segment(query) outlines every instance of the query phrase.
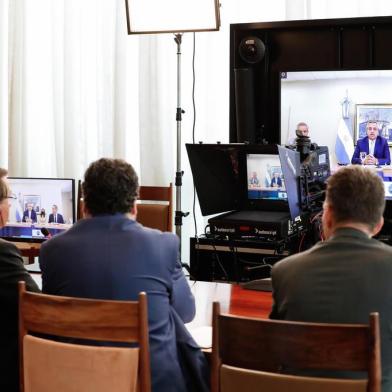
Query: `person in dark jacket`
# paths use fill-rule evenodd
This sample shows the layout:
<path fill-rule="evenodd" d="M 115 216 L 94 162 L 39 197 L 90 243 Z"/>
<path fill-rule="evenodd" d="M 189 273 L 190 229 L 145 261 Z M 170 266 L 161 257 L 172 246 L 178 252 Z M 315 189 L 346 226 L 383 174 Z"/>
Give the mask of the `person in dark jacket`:
<path fill-rule="evenodd" d="M 25 281 L 27 290 L 39 292 L 38 287 L 23 265 L 23 260 L 18 249 L 13 243 L 0 239 L 0 307 L 2 316 L 0 326 L 0 353 L 2 360 L 2 365 L 0 368 L 0 391 L 15 392 L 19 392 L 18 328 L 18 281 Z M 0 169 L 0 173 L 2 173 L 2 179 L 0 176 L 0 228 L 4 227 L 8 221 L 9 209 L 10 205 L 9 198 L 11 194 L 5 179 L 7 173 L 4 169 Z"/>
<path fill-rule="evenodd" d="M 195 301 L 181 267 L 178 256 L 179 244 L 178 237 L 172 233 L 146 228 L 136 221 L 137 208 L 136 203 L 138 192 L 138 178 L 131 165 L 122 160 L 102 158 L 90 165 L 86 172 L 83 186 L 84 218 L 67 231 L 57 235 L 42 245 L 40 256 L 44 293 L 59 295 L 112 300 L 136 300 L 139 292 L 143 291 L 147 293 L 152 384 L 152 390 L 156 392 L 169 392 L 204 391 L 208 390 L 208 367 L 203 354 L 188 332 L 184 324 L 191 321 L 195 314 Z"/>
<path fill-rule="evenodd" d="M 317 244 L 307 251 L 288 257 L 275 264 L 272 270 L 272 282 L 274 305 L 269 318 L 296 321 L 338 323 L 360 323 L 367 324 L 370 312 L 380 312 L 382 376 L 382 392 L 392 392 L 392 248 L 373 238 L 383 226 L 383 213 L 385 205 L 383 182 L 376 172 L 358 165 L 340 168 L 328 181 L 323 211 L 323 230 L 326 240 Z M 352 377 L 353 373 L 339 375 Z"/>

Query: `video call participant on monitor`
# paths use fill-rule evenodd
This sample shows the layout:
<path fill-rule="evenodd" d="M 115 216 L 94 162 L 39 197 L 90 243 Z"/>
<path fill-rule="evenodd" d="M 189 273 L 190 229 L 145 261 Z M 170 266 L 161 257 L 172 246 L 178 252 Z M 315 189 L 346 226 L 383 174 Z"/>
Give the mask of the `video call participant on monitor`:
<path fill-rule="evenodd" d="M 270 186 L 273 187 L 278 188 L 282 187 L 282 179 L 279 172 L 274 172 L 272 177 Z"/>
<path fill-rule="evenodd" d="M 2 364 L 0 368 L 0 391 L 15 392 L 19 392 L 18 337 L 18 281 L 25 281 L 27 290 L 37 292 L 39 292 L 37 285 L 25 269 L 22 258 L 19 251 L 13 243 L 0 239 L 0 298 L 2 319 L 0 325 L 0 356 Z M 9 201 L 10 191 L 4 180 L 6 173 L 5 169 L 0 169 L 0 228 L 4 227 L 8 219 L 10 205 Z"/>
<path fill-rule="evenodd" d="M 376 121 L 368 121 L 366 127 L 367 136 L 363 138 L 358 140 L 351 162 L 354 164 L 375 165 L 390 165 L 391 162 L 390 157 L 390 153 L 389 149 L 388 142 L 384 137 L 379 136 L 378 125 Z"/>
<path fill-rule="evenodd" d="M 36 223 L 37 221 L 37 217 L 36 213 L 33 208 L 33 204 L 28 202 L 26 210 L 24 211 L 22 220 L 23 222 L 32 223 Z"/>
<path fill-rule="evenodd" d="M 253 171 L 252 176 L 249 180 L 249 185 L 252 186 L 256 187 L 260 185 L 260 182 L 257 176 L 257 174 L 258 173 L 254 172 Z"/>
<path fill-rule="evenodd" d="M 102 158 L 90 165 L 86 172 L 82 187 L 85 219 L 80 220 L 69 230 L 54 237 L 41 246 L 40 263 L 42 273 L 43 291 L 49 294 L 113 300 L 136 300 L 139 292 L 143 291 L 147 293 L 151 359 L 152 390 L 156 392 L 166 391 L 183 392 L 191 390 L 208 391 L 208 367 L 203 354 L 191 337 L 184 324 L 191 321 L 195 314 L 195 303 L 178 258 L 179 241 L 177 236 L 172 233 L 146 228 L 136 221 L 138 189 L 138 178 L 131 165 L 122 160 Z M 181 358 L 187 358 L 186 366 L 182 363 Z"/>
<path fill-rule="evenodd" d="M 383 213 L 385 205 L 383 182 L 375 172 L 360 166 L 349 166 L 340 169 L 328 179 L 322 219 L 323 230 L 326 240 L 317 244 L 309 250 L 289 257 L 275 264 L 271 272 L 274 304 L 269 318 L 298 321 L 337 323 L 368 323 L 369 312 L 379 312 L 380 316 L 383 392 L 392 391 L 392 296 L 392 248 L 372 238 L 383 226 Z"/>
<path fill-rule="evenodd" d="M 48 223 L 54 223 L 65 224 L 64 219 L 62 215 L 58 213 L 58 209 L 57 205 L 53 205 L 52 208 L 52 213 L 50 214 L 49 215 Z"/>

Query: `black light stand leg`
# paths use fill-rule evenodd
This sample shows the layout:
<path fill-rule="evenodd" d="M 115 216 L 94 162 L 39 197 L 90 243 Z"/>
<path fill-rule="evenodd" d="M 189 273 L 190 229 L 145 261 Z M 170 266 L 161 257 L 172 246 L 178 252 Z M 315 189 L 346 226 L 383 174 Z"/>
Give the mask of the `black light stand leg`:
<path fill-rule="evenodd" d="M 181 258 L 181 241 L 182 239 L 181 234 L 182 218 L 187 216 L 190 214 L 182 212 L 181 207 L 181 197 L 182 177 L 184 173 L 181 169 L 181 130 L 182 114 L 185 113 L 181 106 L 181 53 L 182 33 L 175 34 L 174 40 L 177 45 L 177 107 L 176 111 L 177 133 L 177 152 L 176 175 L 175 179 L 176 193 L 176 202 L 175 221 L 175 225 L 176 233 L 180 240 L 180 248 L 179 250 Z M 186 263 L 184 266 L 189 267 Z"/>

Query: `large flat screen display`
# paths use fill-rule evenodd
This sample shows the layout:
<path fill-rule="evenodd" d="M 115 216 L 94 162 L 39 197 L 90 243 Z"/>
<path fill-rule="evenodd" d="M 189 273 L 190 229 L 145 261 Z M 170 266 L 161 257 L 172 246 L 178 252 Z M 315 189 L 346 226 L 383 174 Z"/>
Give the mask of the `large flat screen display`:
<path fill-rule="evenodd" d="M 75 221 L 75 188 L 73 179 L 20 178 L 13 177 L 9 177 L 8 181 L 11 192 L 9 218 L 7 225 L 0 230 L 0 237 L 12 240 L 29 241 L 40 242 L 70 228 Z"/>
<path fill-rule="evenodd" d="M 310 141 L 322 146 L 328 146 L 332 171 L 339 164 L 347 164 L 351 162 L 357 140 L 366 136 L 366 124 L 369 120 L 376 121 L 379 135 L 387 139 L 389 145 L 392 146 L 392 106 L 391 102 L 392 80 L 392 70 L 363 70 L 359 71 L 317 71 L 295 72 L 281 72 L 281 144 L 293 144 L 296 136 L 295 132 L 298 124 L 302 122 L 308 124 Z"/>

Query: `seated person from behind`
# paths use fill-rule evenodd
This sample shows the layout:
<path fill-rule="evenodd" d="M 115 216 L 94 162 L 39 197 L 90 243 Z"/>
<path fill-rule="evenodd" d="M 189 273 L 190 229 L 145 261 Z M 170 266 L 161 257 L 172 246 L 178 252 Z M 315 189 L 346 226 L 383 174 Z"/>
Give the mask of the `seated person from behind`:
<path fill-rule="evenodd" d="M 33 204 L 32 203 L 28 203 L 27 205 L 27 209 L 25 211 L 24 210 L 22 222 L 32 223 L 36 223 L 37 221 L 37 217 L 36 213 L 33 208 Z"/>
<path fill-rule="evenodd" d="M 195 302 L 178 257 L 179 244 L 178 237 L 172 233 L 146 228 L 136 221 L 138 189 L 138 178 L 131 165 L 122 160 L 103 158 L 92 163 L 87 170 L 82 187 L 84 218 L 67 231 L 56 236 L 42 244 L 39 261 L 42 273 L 43 292 L 49 294 L 113 300 L 136 300 L 139 292 L 146 291 L 149 313 L 150 350 L 152 382 L 152 390 L 156 392 L 166 391 L 179 392 L 193 390 L 208 391 L 208 366 L 202 353 L 183 324 L 191 321 L 195 314 Z M 186 366 L 181 362 L 181 358 L 186 358 Z M 196 373 L 200 376 L 195 381 Z"/>
<path fill-rule="evenodd" d="M 274 171 L 270 186 L 273 187 L 278 188 L 282 187 L 282 180 L 280 174 L 281 173 L 275 172 Z"/>
<path fill-rule="evenodd" d="M 390 165 L 391 161 L 390 158 L 390 154 L 388 142 L 384 137 L 379 136 L 378 126 L 376 121 L 368 121 L 366 127 L 367 136 L 363 138 L 358 140 L 351 162 L 351 163 L 355 164 L 376 165 Z M 361 152 L 365 156 L 361 158 Z"/>
<path fill-rule="evenodd" d="M 53 205 L 52 208 L 52 212 L 49 216 L 48 223 L 56 223 L 63 224 L 65 223 L 62 215 L 58 213 L 58 209 L 57 205 Z"/>
<path fill-rule="evenodd" d="M 249 185 L 256 187 L 259 186 L 259 180 L 257 176 L 257 174 L 258 173 L 254 172 L 253 171 L 252 176 L 249 180 Z"/>
<path fill-rule="evenodd" d="M 39 292 L 37 285 L 26 270 L 23 264 L 23 260 L 18 249 L 13 243 L 0 239 L 0 301 L 1 305 L 2 321 L 0 325 L 0 331 L 1 341 L 0 341 L 2 365 L 0 368 L 0 391 L 9 392 L 19 392 L 18 337 L 18 281 L 25 281 L 27 290 Z M 4 179 L 4 175 L 0 175 L 0 228 L 4 226 L 8 220 L 9 211 L 10 205 L 9 200 L 10 191 Z M 0 173 L 4 173 L 4 169 L 0 169 Z"/>
<path fill-rule="evenodd" d="M 338 323 L 360 323 L 367 324 L 370 312 L 380 312 L 380 321 L 383 391 L 392 391 L 392 302 L 392 248 L 372 238 L 382 228 L 385 203 L 383 182 L 377 173 L 361 166 L 353 165 L 340 169 L 330 177 L 327 184 L 326 197 L 323 208 L 322 226 L 326 240 L 317 244 L 307 251 L 288 257 L 274 265 L 271 272 L 274 304 L 269 318 L 296 321 Z M 340 375 L 327 372 L 325 376 L 350 377 L 353 375 L 342 372 Z"/>

